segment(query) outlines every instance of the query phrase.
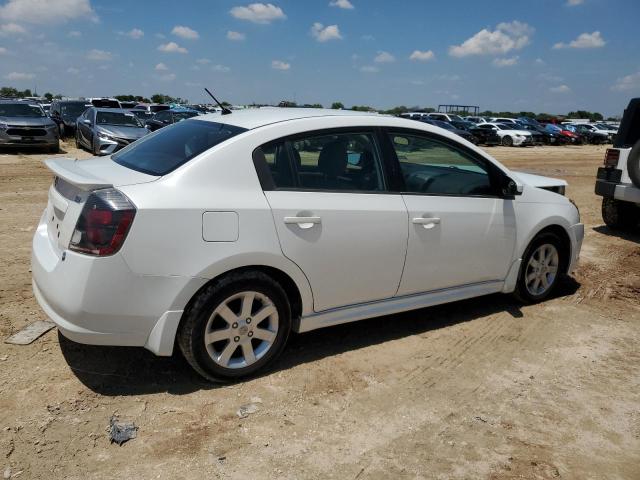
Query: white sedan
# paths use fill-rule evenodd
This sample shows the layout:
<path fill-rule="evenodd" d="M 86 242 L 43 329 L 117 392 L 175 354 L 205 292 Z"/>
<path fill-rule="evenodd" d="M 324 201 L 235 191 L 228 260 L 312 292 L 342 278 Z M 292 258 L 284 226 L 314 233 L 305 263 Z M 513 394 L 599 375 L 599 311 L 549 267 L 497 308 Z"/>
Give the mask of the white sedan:
<path fill-rule="evenodd" d="M 516 125 L 512 125 L 500 123 L 487 122 L 489 123 L 484 123 L 477 126 L 479 128 L 492 130 L 501 137 L 502 146 L 524 146 L 533 144 L 531 131 L 517 129 Z"/>
<path fill-rule="evenodd" d="M 141 346 L 163 357 L 172 354 L 176 344 L 193 368 L 208 379 L 233 379 L 252 374 L 272 362 L 284 347 L 290 332 L 305 332 L 324 327 L 498 292 L 515 293 L 526 302 L 538 302 L 551 296 L 561 276 L 569 274 L 576 263 L 584 233 L 577 208 L 564 195 L 565 181 L 512 172 L 481 150 L 452 133 L 425 123 L 359 112 L 306 109 L 264 108 L 192 118 L 149 135 L 111 156 L 87 160 L 53 159 L 45 162 L 55 175 L 48 202 L 33 239 L 32 267 L 34 296 L 65 337 L 86 344 Z"/>

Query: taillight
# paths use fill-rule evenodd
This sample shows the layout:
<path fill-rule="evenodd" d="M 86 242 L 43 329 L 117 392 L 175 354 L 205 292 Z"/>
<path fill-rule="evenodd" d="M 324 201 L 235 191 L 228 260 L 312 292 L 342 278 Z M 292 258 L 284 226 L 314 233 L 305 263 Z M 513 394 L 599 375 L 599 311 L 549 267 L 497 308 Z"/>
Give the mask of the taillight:
<path fill-rule="evenodd" d="M 620 155 L 620 151 L 617 149 L 607 149 L 605 154 L 604 165 L 608 167 L 613 167 L 617 166 L 619 159 Z"/>
<path fill-rule="evenodd" d="M 135 207 L 124 194 L 115 189 L 105 189 L 95 191 L 88 197 L 78 220 L 69 245 L 70 250 L 98 256 L 104 256 L 116 253 L 123 244 L 134 218 L 136 211 Z"/>

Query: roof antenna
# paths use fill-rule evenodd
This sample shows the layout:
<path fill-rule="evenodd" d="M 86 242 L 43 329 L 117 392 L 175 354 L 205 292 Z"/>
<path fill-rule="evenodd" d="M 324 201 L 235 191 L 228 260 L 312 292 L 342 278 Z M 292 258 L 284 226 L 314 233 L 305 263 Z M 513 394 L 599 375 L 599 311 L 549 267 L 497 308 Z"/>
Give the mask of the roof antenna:
<path fill-rule="evenodd" d="M 222 115 L 231 114 L 232 112 L 230 109 L 222 105 L 210 91 L 205 87 L 204 89 L 213 99 L 216 103 L 221 109 L 221 113 Z"/>

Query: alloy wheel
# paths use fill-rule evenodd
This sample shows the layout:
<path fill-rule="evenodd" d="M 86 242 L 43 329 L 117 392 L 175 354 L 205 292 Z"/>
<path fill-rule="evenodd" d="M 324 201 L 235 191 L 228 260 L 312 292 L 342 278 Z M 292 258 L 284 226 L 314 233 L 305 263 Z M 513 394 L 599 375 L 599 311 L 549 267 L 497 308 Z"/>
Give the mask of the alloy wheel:
<path fill-rule="evenodd" d="M 271 348 L 275 342 L 278 331 L 278 310 L 270 298 L 261 293 L 253 291 L 245 291 L 230 296 L 218 305 L 209 318 L 205 327 L 204 341 L 207 352 L 216 364 L 224 368 L 234 369 L 248 367 L 262 358 Z"/>
<path fill-rule="evenodd" d="M 525 284 L 528 292 L 532 295 L 537 297 L 542 295 L 548 291 L 553 285 L 557 277 L 559 265 L 559 254 L 557 249 L 553 244 L 546 243 L 537 248 L 530 257 L 527 266 L 525 273 Z"/>

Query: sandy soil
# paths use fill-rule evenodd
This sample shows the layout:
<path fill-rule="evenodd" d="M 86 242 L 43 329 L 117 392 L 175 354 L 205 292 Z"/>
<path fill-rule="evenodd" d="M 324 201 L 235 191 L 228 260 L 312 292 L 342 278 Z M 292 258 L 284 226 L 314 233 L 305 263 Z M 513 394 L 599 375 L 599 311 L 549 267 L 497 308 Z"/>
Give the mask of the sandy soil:
<path fill-rule="evenodd" d="M 295 336 L 272 374 L 232 386 L 209 386 L 192 373 L 181 357 L 157 358 L 142 349 L 89 347 L 70 343 L 53 330 L 29 346 L 0 345 L 0 473 L 24 479 L 152 478 L 428 479 L 639 479 L 640 467 L 640 234 L 621 236 L 603 227 L 599 212 L 599 198 L 593 194 L 595 173 L 606 147 L 570 147 L 492 148 L 488 150 L 511 168 L 564 178 L 570 183 L 567 194 L 579 204 L 587 232 L 580 266 L 574 279 L 565 283 L 559 296 L 540 305 L 521 307 L 508 296 L 496 295 Z M 29 265 L 31 237 L 45 203 L 51 176 L 41 162 L 46 155 L 0 154 L 0 336 L 2 340 L 31 322 L 44 318 L 31 293 Z M 137 438 L 120 447 L 108 443 L 107 426 L 113 413 L 140 426 Z M 259 410 L 242 420 L 235 414 L 239 407 L 253 401 Z M 66 144 L 67 156 L 89 157 Z"/>

